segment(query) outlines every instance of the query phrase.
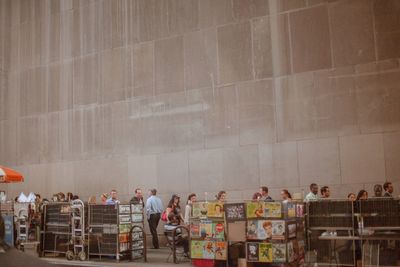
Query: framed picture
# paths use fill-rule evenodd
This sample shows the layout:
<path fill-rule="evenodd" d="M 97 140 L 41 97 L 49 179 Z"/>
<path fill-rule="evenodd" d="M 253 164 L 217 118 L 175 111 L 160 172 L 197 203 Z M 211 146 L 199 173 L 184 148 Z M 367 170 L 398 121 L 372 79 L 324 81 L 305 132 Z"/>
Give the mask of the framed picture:
<path fill-rule="evenodd" d="M 225 213 L 226 220 L 229 222 L 236 221 L 242 221 L 246 220 L 246 211 L 245 204 L 243 203 L 230 203 L 224 205 Z"/>

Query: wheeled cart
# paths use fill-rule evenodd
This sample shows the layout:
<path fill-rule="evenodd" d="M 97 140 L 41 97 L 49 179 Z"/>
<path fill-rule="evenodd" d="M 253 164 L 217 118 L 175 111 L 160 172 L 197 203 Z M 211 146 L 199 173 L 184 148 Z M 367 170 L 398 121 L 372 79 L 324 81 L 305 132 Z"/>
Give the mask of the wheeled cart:
<path fill-rule="evenodd" d="M 80 200 L 73 200 L 71 203 L 71 241 L 73 250 L 68 250 L 66 253 L 66 258 L 69 260 L 78 259 L 82 261 L 86 260 L 87 256 L 86 249 L 86 242 L 85 225 L 86 227 L 85 207 L 84 203 Z"/>
<path fill-rule="evenodd" d="M 43 229 L 41 233 L 41 255 L 44 256 L 49 255 L 50 253 L 54 256 L 58 256 L 60 254 L 64 254 L 66 255 L 69 250 L 71 250 L 71 207 L 70 203 L 62 202 L 55 202 L 44 205 L 43 209 Z"/>

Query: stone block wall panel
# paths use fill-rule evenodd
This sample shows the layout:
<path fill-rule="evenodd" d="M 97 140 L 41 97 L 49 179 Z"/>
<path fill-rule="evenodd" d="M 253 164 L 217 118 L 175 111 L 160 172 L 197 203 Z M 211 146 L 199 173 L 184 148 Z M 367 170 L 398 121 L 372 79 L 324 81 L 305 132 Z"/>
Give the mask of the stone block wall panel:
<path fill-rule="evenodd" d="M 192 191 L 210 199 L 220 190 L 227 190 L 229 199 L 248 199 L 262 185 L 268 186 L 273 197 L 279 200 L 281 189 L 286 188 L 293 192 L 307 192 L 310 182 L 331 186 L 333 197 L 344 197 L 351 191 L 356 193 L 361 189 L 372 190 L 374 184 L 392 180 L 397 191 L 400 184 L 399 159 L 400 108 L 399 0 L 117 0 L 109 1 L 87 0 L 60 1 L 1 0 L 0 7 L 0 162 L 25 173 L 26 183 L 4 187 L 13 194 L 35 190 L 47 197 L 58 191 L 71 191 L 84 198 L 117 189 L 122 200 L 129 200 L 137 186 L 145 192 L 155 186 L 164 201 L 168 201 L 172 193 L 178 192 L 184 197 Z"/>

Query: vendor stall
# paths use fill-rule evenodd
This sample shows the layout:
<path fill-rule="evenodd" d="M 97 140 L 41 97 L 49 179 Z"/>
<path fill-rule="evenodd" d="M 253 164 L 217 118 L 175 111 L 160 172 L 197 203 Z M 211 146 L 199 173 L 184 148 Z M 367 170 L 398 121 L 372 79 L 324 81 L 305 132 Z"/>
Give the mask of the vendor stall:
<path fill-rule="evenodd" d="M 10 246 L 14 246 L 14 237 L 13 232 L 14 234 L 13 213 L 13 208 L 12 203 L 2 203 L 0 202 L 0 246 L 4 242 Z M 12 169 L 0 165 L 0 183 L 4 183 L 23 182 L 24 178 L 22 174 Z"/>

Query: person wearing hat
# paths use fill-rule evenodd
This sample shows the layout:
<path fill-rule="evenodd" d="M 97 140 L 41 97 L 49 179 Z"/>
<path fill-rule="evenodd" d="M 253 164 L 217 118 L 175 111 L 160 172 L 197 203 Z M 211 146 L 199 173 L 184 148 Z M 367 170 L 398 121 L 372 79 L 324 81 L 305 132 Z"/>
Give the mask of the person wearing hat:
<path fill-rule="evenodd" d="M 181 213 L 180 200 L 180 196 L 176 194 L 173 194 L 170 200 L 166 210 L 166 215 L 168 219 L 169 217 L 169 213 L 171 213 L 172 212 L 179 221 L 179 225 L 182 221 L 183 223 L 183 218 Z"/>

